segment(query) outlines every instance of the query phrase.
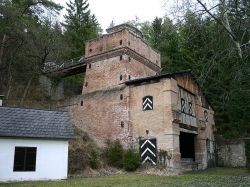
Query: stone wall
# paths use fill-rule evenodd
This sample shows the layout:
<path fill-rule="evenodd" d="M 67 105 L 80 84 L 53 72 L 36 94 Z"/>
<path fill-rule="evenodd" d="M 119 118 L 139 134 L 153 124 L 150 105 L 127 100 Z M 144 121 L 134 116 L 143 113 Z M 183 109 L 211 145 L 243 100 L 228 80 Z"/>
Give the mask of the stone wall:
<path fill-rule="evenodd" d="M 54 79 L 45 75 L 41 75 L 39 78 L 39 82 L 42 89 L 43 93 L 46 97 L 48 97 L 53 100 L 59 100 L 64 99 L 64 83 L 63 79 Z"/>
<path fill-rule="evenodd" d="M 236 167 L 245 167 L 246 165 L 245 145 L 245 144 L 243 140 L 238 140 L 224 141 L 218 140 L 217 143 L 218 164 L 219 166 Z"/>

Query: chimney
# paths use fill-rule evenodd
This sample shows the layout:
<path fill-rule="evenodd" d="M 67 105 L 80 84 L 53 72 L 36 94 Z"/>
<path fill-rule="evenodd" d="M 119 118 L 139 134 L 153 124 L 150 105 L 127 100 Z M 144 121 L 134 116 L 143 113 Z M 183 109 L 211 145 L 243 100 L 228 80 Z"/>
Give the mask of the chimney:
<path fill-rule="evenodd" d="M 3 101 L 4 95 L 0 95 L 0 107 L 3 106 Z"/>

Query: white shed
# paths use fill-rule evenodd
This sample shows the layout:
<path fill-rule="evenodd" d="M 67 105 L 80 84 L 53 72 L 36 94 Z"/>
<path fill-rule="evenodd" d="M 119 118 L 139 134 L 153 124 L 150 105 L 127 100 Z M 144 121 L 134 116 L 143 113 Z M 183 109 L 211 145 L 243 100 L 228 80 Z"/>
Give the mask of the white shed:
<path fill-rule="evenodd" d="M 74 137 L 73 131 L 70 125 L 68 113 L 67 112 L 44 110 L 18 108 L 0 107 L 0 181 L 13 181 L 36 180 L 47 180 L 66 179 L 68 170 L 68 140 Z"/>

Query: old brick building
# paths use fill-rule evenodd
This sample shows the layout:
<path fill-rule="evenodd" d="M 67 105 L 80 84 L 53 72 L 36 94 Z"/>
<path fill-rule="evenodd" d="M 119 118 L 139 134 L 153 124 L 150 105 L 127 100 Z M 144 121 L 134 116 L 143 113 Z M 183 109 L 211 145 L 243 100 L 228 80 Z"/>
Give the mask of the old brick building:
<path fill-rule="evenodd" d="M 213 157 L 213 145 L 214 139 L 213 132 L 215 128 L 214 119 L 214 113 L 211 107 L 206 100 L 190 71 L 165 74 L 160 73 L 161 69 L 160 54 L 145 43 L 141 32 L 128 25 L 124 24 L 113 27 L 107 30 L 107 33 L 99 38 L 88 41 L 85 48 L 85 61 L 87 65 L 82 94 L 76 98 L 72 99 L 69 109 L 73 123 L 78 127 L 86 131 L 101 147 L 106 139 L 119 139 L 126 148 L 130 147 L 139 148 L 139 140 L 148 139 L 155 139 L 157 149 L 166 150 L 172 155 L 169 166 L 178 168 L 183 161 L 194 161 L 201 163 L 199 168 L 206 168 L 209 159 Z"/>

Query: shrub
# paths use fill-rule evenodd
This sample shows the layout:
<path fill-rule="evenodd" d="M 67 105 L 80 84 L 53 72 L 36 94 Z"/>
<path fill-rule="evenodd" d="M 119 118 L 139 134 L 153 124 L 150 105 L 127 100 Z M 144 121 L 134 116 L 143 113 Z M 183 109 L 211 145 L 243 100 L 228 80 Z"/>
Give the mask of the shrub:
<path fill-rule="evenodd" d="M 134 150 L 130 149 L 126 150 L 123 156 L 123 166 L 126 171 L 135 171 L 140 165 L 140 157 L 139 153 Z"/>
<path fill-rule="evenodd" d="M 122 168 L 123 166 L 122 160 L 124 151 L 122 146 L 119 140 L 113 141 L 107 140 L 105 149 L 104 150 L 104 156 L 106 159 L 108 165 L 113 166 L 118 168 Z"/>
<path fill-rule="evenodd" d="M 245 155 L 246 153 L 247 166 L 249 173 L 250 171 L 250 139 L 246 139 L 245 142 L 245 153 L 246 151 Z"/>
<path fill-rule="evenodd" d="M 92 169 L 97 169 L 99 166 L 99 161 L 98 157 L 99 155 L 97 151 L 93 149 L 92 149 L 89 154 L 89 164 Z"/>

